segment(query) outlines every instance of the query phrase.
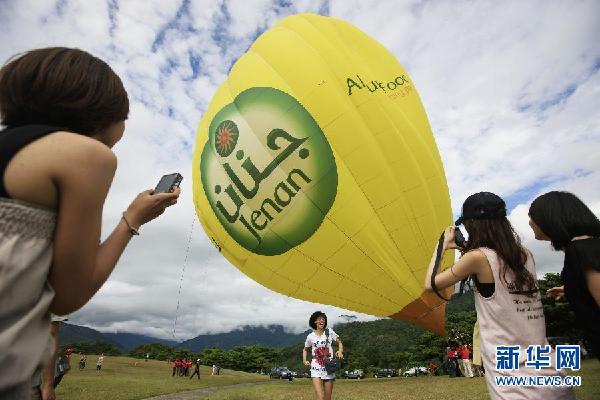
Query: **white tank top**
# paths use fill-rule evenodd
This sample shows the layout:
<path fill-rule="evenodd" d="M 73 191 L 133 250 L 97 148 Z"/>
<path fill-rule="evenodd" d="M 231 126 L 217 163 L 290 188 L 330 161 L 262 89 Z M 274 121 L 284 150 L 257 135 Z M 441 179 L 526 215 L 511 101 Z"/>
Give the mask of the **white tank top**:
<path fill-rule="evenodd" d="M 486 373 L 486 381 L 491 399 L 526 399 L 530 400 L 567 399 L 576 399 L 573 390 L 567 387 L 537 387 L 515 386 L 496 386 L 495 376 L 565 376 L 565 372 L 555 370 L 555 352 L 551 353 L 552 366 L 539 369 L 524 366 L 527 359 L 526 350 L 529 345 L 547 345 L 545 320 L 540 293 L 536 292 L 532 297 L 522 294 L 515 293 L 514 280 L 514 275 L 495 251 L 487 248 L 479 249 L 486 256 L 493 273 L 495 284 L 494 294 L 487 299 L 478 293 L 474 294 L 480 333 L 481 356 Z M 520 346 L 519 370 L 506 370 L 496 371 L 496 346 Z M 526 267 L 532 275 L 536 276 L 534 262 L 528 250 L 528 257 Z M 506 267 L 506 275 L 504 280 L 504 271 Z"/>

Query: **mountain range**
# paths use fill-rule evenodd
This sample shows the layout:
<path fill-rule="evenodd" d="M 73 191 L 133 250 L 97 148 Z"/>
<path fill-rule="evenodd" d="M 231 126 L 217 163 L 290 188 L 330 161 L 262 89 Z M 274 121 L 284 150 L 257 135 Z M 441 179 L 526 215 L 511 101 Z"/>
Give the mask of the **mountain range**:
<path fill-rule="evenodd" d="M 155 343 L 160 343 L 168 346 L 182 348 L 197 352 L 207 348 L 219 348 L 223 350 L 228 350 L 237 346 L 260 345 L 277 348 L 282 348 L 303 342 L 309 330 L 298 334 L 286 332 L 283 326 L 279 325 L 259 326 L 244 326 L 230 332 L 215 334 L 203 334 L 182 342 L 158 338 L 132 333 L 103 333 L 90 328 L 66 323 L 61 323 L 60 340 L 61 345 L 83 342 L 107 342 L 113 344 L 122 351 L 128 351 L 140 345 Z M 472 292 L 468 291 L 463 294 L 455 294 L 447 305 L 447 313 L 470 310 L 474 310 L 474 301 Z M 367 324 L 377 325 L 376 321 Z M 412 326 L 407 323 L 408 328 Z"/>
<path fill-rule="evenodd" d="M 256 326 L 244 326 L 230 332 L 215 334 L 206 334 L 181 342 L 153 337 L 132 333 L 103 333 L 90 328 L 62 322 L 60 330 L 60 341 L 61 345 L 83 342 L 108 342 L 114 344 L 122 351 L 128 351 L 140 345 L 154 343 L 160 343 L 168 346 L 184 348 L 196 352 L 206 348 L 216 347 L 224 350 L 228 350 L 237 346 L 254 345 L 255 344 L 278 348 L 284 347 L 304 340 L 306 333 L 295 334 L 286 332 L 282 325 Z"/>

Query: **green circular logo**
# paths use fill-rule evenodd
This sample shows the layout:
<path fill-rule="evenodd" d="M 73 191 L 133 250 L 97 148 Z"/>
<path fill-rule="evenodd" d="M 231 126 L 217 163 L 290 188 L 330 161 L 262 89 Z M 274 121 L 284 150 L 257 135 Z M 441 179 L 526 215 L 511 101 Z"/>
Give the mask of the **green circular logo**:
<path fill-rule="evenodd" d="M 262 87 L 248 89 L 238 95 L 232 103 L 225 106 L 216 114 L 209 127 L 209 139 L 203 148 L 200 165 L 203 189 L 215 214 L 223 226 L 236 242 L 248 250 L 261 255 L 276 255 L 284 253 L 311 237 L 320 225 L 334 202 L 337 191 L 338 176 L 333 152 L 320 127 L 300 102 L 285 92 L 272 88 Z"/>

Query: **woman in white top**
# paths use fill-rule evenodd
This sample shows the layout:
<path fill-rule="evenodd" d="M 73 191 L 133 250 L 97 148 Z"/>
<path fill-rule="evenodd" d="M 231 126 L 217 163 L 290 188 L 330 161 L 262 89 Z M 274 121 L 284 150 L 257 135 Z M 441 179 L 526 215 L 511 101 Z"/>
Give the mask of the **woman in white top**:
<path fill-rule="evenodd" d="M 486 381 L 491 399 L 575 399 L 573 391 L 571 387 L 536 386 L 503 386 L 496 378 L 504 379 L 518 376 L 526 379 L 538 377 L 565 377 L 564 371 L 555 369 L 555 353 L 550 348 L 547 341 L 544 314 L 536 279 L 535 267 L 530 252 L 521 245 L 520 240 L 506 217 L 505 201 L 493 193 L 483 192 L 470 196 L 463 205 L 462 215 L 455 225 L 463 223 L 469 235 L 468 240 L 462 249 L 463 255 L 451 268 L 435 276 L 434 284 L 439 289 L 447 288 L 468 277 L 472 277 L 476 287 L 475 302 L 480 330 L 481 355 L 486 374 Z M 497 365 L 497 346 L 519 346 L 518 361 L 509 369 L 509 365 Z M 550 364 L 539 369 L 526 364 L 528 360 L 528 346 L 543 346 Z M 446 228 L 442 250 L 455 249 L 455 226 Z M 431 277 L 437 252 L 435 252 L 425 280 L 425 290 L 432 290 Z"/>
<path fill-rule="evenodd" d="M 309 325 L 314 331 L 307 335 L 303 352 L 303 362 L 305 366 L 310 367 L 310 371 L 317 400 L 332 400 L 333 381 L 335 380 L 335 373 L 329 374 L 325 368 L 325 364 L 334 357 L 333 353 L 332 342 L 337 340 L 338 346 L 338 351 L 334 354 L 338 359 L 343 359 L 343 345 L 337 334 L 333 330 L 327 327 L 327 317 L 322 311 L 316 311 L 311 316 L 309 320 Z M 310 348 L 312 357 L 310 363 L 307 359 L 307 353 Z"/>

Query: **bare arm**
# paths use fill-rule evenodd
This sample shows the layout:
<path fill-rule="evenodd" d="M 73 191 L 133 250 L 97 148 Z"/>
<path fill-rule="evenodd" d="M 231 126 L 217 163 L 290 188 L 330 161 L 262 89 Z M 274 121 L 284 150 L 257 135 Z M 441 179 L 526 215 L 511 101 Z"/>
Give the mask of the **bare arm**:
<path fill-rule="evenodd" d="M 303 350 L 302 356 L 303 360 L 303 364 L 306 366 L 309 366 L 310 364 L 310 363 L 307 359 L 307 352 L 308 348 L 304 347 Z"/>
<path fill-rule="evenodd" d="M 336 352 L 336 356 L 341 359 L 343 359 L 343 353 L 344 349 L 342 341 L 341 341 L 338 336 L 337 342 L 338 344 L 338 351 Z"/>
<path fill-rule="evenodd" d="M 451 286 L 460 281 L 473 274 L 478 274 L 487 263 L 485 255 L 479 251 L 471 251 L 462 256 L 452 267 L 436 275 L 435 279 L 435 283 L 438 289 L 444 289 Z M 425 276 L 424 287 L 425 291 L 433 291 L 431 284 L 431 277 L 435 263 L 437 252 L 437 246 L 436 244 L 428 270 Z M 446 250 L 456 248 L 454 241 L 454 227 L 448 227 L 445 232 L 445 237 L 442 251 L 442 255 Z"/>
<path fill-rule="evenodd" d="M 59 330 L 60 322 L 50 322 L 50 332 L 54 342 L 53 352 L 51 358 L 42 370 L 42 382 L 41 391 L 43 400 L 55 400 L 56 398 L 54 387 L 54 377 L 56 360 L 58 355 L 59 347 Z"/>
<path fill-rule="evenodd" d="M 54 172 L 54 177 L 59 193 L 58 216 L 54 241 L 53 263 L 49 275 L 50 282 L 55 290 L 56 294 L 50 309 L 54 314 L 64 315 L 75 311 L 84 305 L 97 291 L 108 278 L 125 248 L 131 238 L 131 233 L 122 219 L 106 241 L 99 246 L 99 243 L 103 206 L 116 169 L 116 158 L 109 148 L 94 139 L 76 141 L 63 155 L 64 162 L 59 164 Z M 179 192 L 151 196 L 148 191 L 140 194 L 127 210 L 127 215 L 130 222 L 136 228 L 161 214 L 165 207 L 175 203 Z"/>

